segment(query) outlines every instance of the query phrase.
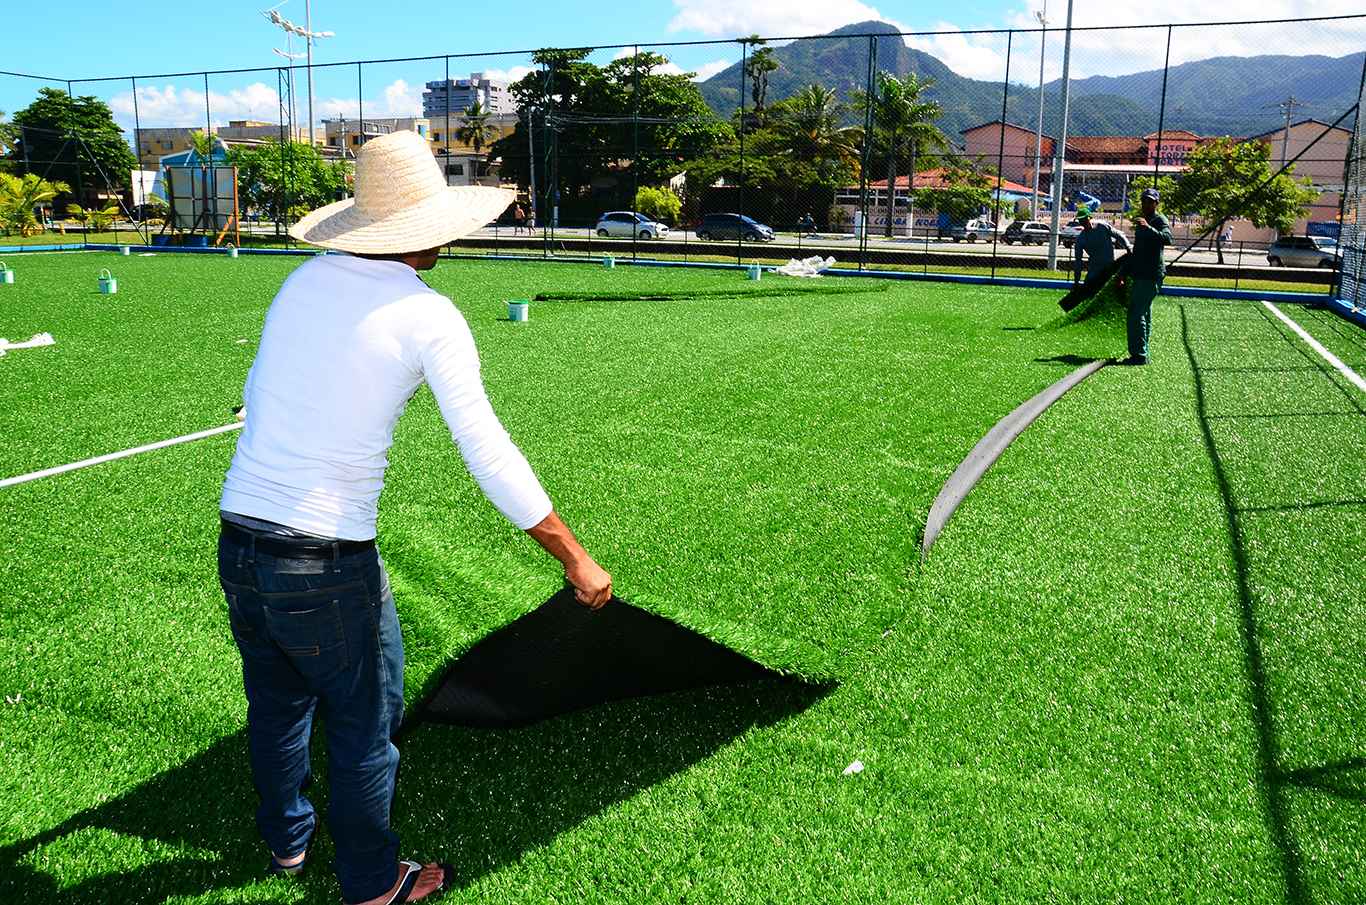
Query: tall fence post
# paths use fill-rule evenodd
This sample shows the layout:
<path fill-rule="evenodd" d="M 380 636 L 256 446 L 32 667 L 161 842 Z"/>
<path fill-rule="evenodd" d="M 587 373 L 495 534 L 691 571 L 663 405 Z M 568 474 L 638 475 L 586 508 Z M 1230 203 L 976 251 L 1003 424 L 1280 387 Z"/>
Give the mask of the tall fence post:
<path fill-rule="evenodd" d="M 874 36 L 868 35 L 868 55 L 865 79 L 865 92 L 863 144 L 860 165 L 860 184 L 859 205 L 853 226 L 858 244 L 858 270 L 862 271 L 865 267 L 867 254 L 867 221 L 869 206 L 867 173 L 871 158 L 871 152 L 875 119 L 873 110 L 875 98 L 875 82 L 877 62 L 877 42 Z"/>
<path fill-rule="evenodd" d="M 286 123 L 285 102 L 283 80 L 283 70 L 277 67 L 277 100 L 279 105 L 280 127 L 280 178 L 277 182 L 276 189 L 276 214 L 274 218 L 274 232 L 277 242 L 281 237 L 281 221 L 283 217 L 283 198 L 282 194 L 285 169 Z M 293 124 L 291 120 L 290 124 L 290 137 L 292 140 L 292 130 Z"/>
<path fill-rule="evenodd" d="M 632 161 L 632 196 L 629 207 L 634 216 L 639 190 L 640 145 L 639 140 L 639 98 L 640 94 L 639 75 L 639 46 L 635 44 L 633 57 L 632 112 L 633 144 Z M 632 247 L 631 252 L 633 261 L 637 260 L 638 224 L 633 221 L 632 234 Z M 590 243 L 592 238 L 591 226 L 590 228 Z"/>
<path fill-rule="evenodd" d="M 746 153 L 745 148 L 746 126 L 746 103 L 745 98 L 748 74 L 748 42 L 741 39 L 742 57 L 740 71 L 739 145 L 739 177 L 737 189 L 737 215 L 744 217 L 744 190 L 746 179 Z M 737 224 L 737 240 L 736 252 L 737 264 L 743 263 L 743 220 Z"/>
<path fill-rule="evenodd" d="M 69 131 L 64 135 L 62 150 L 71 146 L 77 186 L 75 190 L 81 206 L 87 205 L 88 201 L 84 194 L 82 168 L 79 154 L 75 150 L 74 134 Z M 88 242 L 88 235 L 89 221 L 82 225 L 82 247 L 86 246 Z M 74 104 L 75 100 L 71 80 L 66 80 L 68 99 Z"/>
<path fill-rule="evenodd" d="M 993 225 L 993 237 L 991 257 L 991 271 L 990 278 L 994 281 L 996 274 L 1000 214 L 1004 177 L 1004 143 L 1008 103 L 1010 65 L 1014 31 L 1008 32 L 1006 62 L 1003 86 L 1002 109 L 999 131 L 998 164 L 995 185 L 989 208 Z"/>
<path fill-rule="evenodd" d="M 357 148 L 363 147 L 366 140 L 365 135 L 365 125 L 363 115 L 363 75 L 362 64 L 358 62 L 357 67 L 358 127 Z"/>
<path fill-rule="evenodd" d="M 1159 176 L 1163 148 L 1165 121 L 1165 108 L 1167 96 L 1168 77 L 1170 69 L 1170 53 L 1172 41 L 1173 29 L 1169 23 L 1167 30 L 1159 113 L 1156 149 L 1154 159 L 1153 186 L 1156 187 Z"/>

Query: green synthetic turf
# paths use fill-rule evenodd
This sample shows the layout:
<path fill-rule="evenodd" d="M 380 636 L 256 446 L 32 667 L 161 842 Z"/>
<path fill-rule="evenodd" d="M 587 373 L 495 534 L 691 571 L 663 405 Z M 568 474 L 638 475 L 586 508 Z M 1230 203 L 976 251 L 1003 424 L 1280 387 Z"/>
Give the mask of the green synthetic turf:
<path fill-rule="evenodd" d="M 840 682 L 837 689 L 758 685 L 610 705 L 513 733 L 420 727 L 406 737 L 396 820 L 406 852 L 456 861 L 463 901 L 1210 901 L 1351 901 L 1362 897 L 1362 605 L 1362 560 L 1332 553 L 1363 548 L 1361 410 L 1255 306 L 1158 302 L 1153 367 L 1102 370 L 1031 428 L 970 496 L 922 567 L 914 533 L 940 483 L 996 418 L 1083 359 L 1122 353 L 1122 336 L 1098 321 L 1033 332 L 1057 312 L 1054 293 L 899 284 L 884 293 L 536 305 L 529 324 L 503 322 L 505 300 L 542 292 L 728 292 L 740 274 L 444 262 L 430 281 L 456 298 L 475 332 L 493 402 L 570 522 L 613 573 L 621 593 L 781 669 Z M 0 706 L 0 901 L 335 901 L 325 837 L 305 883 L 256 882 L 264 858 L 252 830 L 238 667 L 213 575 L 214 506 L 232 435 L 0 491 L 0 690 L 19 703 Z M 0 309 L 0 336 L 51 330 L 59 345 L 0 358 L 1 476 L 222 423 L 245 374 L 270 292 L 297 261 L 92 256 L 32 259 Z M 404 621 L 410 701 L 451 656 L 544 598 L 559 582 L 553 563 L 481 501 L 425 391 L 401 421 L 381 513 L 381 543 Z M 92 293 L 98 267 L 115 267 L 123 292 L 110 300 Z M 1180 341 L 1183 310 L 1200 386 Z"/>

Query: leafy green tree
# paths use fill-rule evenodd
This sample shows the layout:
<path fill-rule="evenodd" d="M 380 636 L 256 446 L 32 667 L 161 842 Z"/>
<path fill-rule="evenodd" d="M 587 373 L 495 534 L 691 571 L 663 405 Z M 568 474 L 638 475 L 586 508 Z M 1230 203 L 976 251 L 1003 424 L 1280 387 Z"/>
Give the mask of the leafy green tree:
<path fill-rule="evenodd" d="M 104 102 L 93 96 L 72 97 L 62 90 L 43 88 L 31 104 L 14 114 L 13 124 L 24 128 L 8 154 L 12 161 L 41 161 L 47 177 L 84 191 L 86 201 L 100 191 L 129 189 L 132 172 L 139 165 L 119 126 L 114 122 L 112 112 Z"/>
<path fill-rule="evenodd" d="M 36 209 L 61 194 L 69 192 L 69 187 L 61 182 L 51 182 L 31 173 L 22 176 L 0 173 L 0 231 L 7 235 L 17 234 L 21 236 L 35 235 L 42 232 L 42 224 L 37 220 Z"/>
<path fill-rule="evenodd" d="M 666 224 L 673 225 L 678 222 L 682 208 L 682 200 L 670 188 L 657 188 L 642 186 L 637 191 L 635 198 L 635 210 Z"/>
<path fill-rule="evenodd" d="M 295 221 L 299 209 L 311 210 L 341 198 L 346 191 L 351 167 L 346 161 L 327 161 L 316 148 L 301 142 L 270 140 L 257 147 L 231 149 L 227 155 L 228 163 L 238 168 L 238 189 L 242 207 L 262 212 L 271 219 Z"/>
<path fill-rule="evenodd" d="M 502 176 L 529 186 L 531 162 L 528 152 L 528 122 L 534 131 L 537 188 L 543 194 L 559 189 L 564 216 L 589 218 L 606 208 L 630 205 L 633 185 L 662 184 L 683 170 L 685 161 L 708 155 L 732 134 L 731 127 L 714 116 L 688 73 L 676 74 L 665 71 L 667 57 L 647 52 L 620 58 L 600 67 L 586 60 L 590 51 L 543 50 L 532 56 L 540 68 L 509 87 L 521 117 L 514 131 L 491 143 L 488 154 L 502 160 Z"/>
<path fill-rule="evenodd" d="M 773 48 L 765 46 L 766 41 L 757 35 L 752 35 L 742 41 L 753 49 L 745 61 L 744 74 L 751 84 L 751 95 L 753 103 L 752 122 L 755 127 L 762 125 L 764 121 L 770 74 L 780 68 L 780 64 L 774 54 Z"/>
<path fill-rule="evenodd" d="M 1261 141 L 1236 141 L 1230 138 L 1220 138 L 1195 147 L 1186 159 L 1188 170 L 1160 191 L 1165 209 L 1181 214 L 1197 216 L 1205 228 L 1219 228 L 1225 220 L 1237 217 L 1249 220 L 1258 228 L 1271 227 L 1282 233 L 1291 232 L 1319 194 L 1308 179 L 1295 179 L 1293 164 L 1272 180 L 1271 146 Z"/>
<path fill-rule="evenodd" d="M 993 177 L 976 170 L 964 168 L 952 168 L 946 171 L 943 185 L 917 190 L 914 195 L 916 202 L 926 208 L 931 208 L 948 217 L 951 222 L 961 223 L 978 216 L 980 211 L 991 208 Z"/>
<path fill-rule="evenodd" d="M 948 139 L 935 123 L 943 112 L 941 105 L 925 97 L 926 91 L 934 85 L 934 79 L 921 79 L 915 72 L 899 78 L 883 70 L 877 74 L 874 94 L 870 97 L 864 91 L 852 92 L 855 106 L 871 105 L 873 117 L 873 155 L 886 160 L 888 185 L 886 235 L 890 237 L 893 231 L 895 184 L 898 173 L 906 163 L 909 175 L 908 184 L 913 185 L 915 172 L 923 166 L 929 166 L 950 147 Z M 908 213 L 908 220 L 913 220 L 913 207 Z"/>
<path fill-rule="evenodd" d="M 12 170 L 13 166 L 4 159 L 9 157 L 13 150 L 18 139 L 18 128 L 12 123 L 7 121 L 8 114 L 0 109 L 0 173 Z"/>

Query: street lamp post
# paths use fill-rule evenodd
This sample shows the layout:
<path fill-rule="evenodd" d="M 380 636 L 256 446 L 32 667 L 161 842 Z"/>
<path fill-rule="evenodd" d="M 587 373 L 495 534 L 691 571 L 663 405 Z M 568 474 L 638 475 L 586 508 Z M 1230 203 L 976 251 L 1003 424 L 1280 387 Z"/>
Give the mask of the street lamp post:
<path fill-rule="evenodd" d="M 1038 204 L 1041 163 L 1042 131 L 1044 112 L 1044 74 L 1047 20 L 1046 15 L 1047 5 L 1045 0 L 1042 10 L 1034 13 L 1035 17 L 1043 30 L 1040 33 L 1039 98 L 1033 180 L 1030 217 L 1038 220 Z"/>
<path fill-rule="evenodd" d="M 1073 0 L 1068 0 L 1068 7 L 1065 32 L 1062 77 L 1062 106 L 1060 127 L 1055 149 L 1051 191 L 1052 205 L 1048 260 L 1048 270 L 1055 270 L 1057 265 L 1057 252 L 1059 223 L 1063 194 L 1063 187 L 1065 164 L 1065 150 L 1067 137 L 1070 95 L 1070 57 L 1072 38 Z"/>
<path fill-rule="evenodd" d="M 336 36 L 334 31 L 313 31 L 311 25 L 311 0 L 306 0 L 306 21 L 303 27 L 281 16 L 277 10 L 289 0 L 284 1 L 262 13 L 273 24 L 281 28 L 288 34 L 301 36 L 305 40 L 308 96 L 308 130 L 310 147 L 315 144 L 314 110 L 314 94 L 312 74 L 312 47 L 315 39 Z"/>

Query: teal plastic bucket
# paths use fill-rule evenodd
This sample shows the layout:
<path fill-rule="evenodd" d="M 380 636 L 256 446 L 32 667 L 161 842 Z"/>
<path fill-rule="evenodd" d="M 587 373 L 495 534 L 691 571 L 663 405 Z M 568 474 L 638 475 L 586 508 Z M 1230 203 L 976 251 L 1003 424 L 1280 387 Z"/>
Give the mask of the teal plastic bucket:
<path fill-rule="evenodd" d="M 15 283 L 15 272 L 2 262 L 0 262 L 0 284 L 11 285 Z"/>
<path fill-rule="evenodd" d="M 609 255 L 603 258 L 603 264 L 606 269 L 614 269 L 615 265 L 615 261 L 614 257 Z"/>
<path fill-rule="evenodd" d="M 109 270 L 105 269 L 100 272 L 98 280 L 98 289 L 101 294 L 116 294 L 118 290 L 117 281 L 110 272 Z"/>
<path fill-rule="evenodd" d="M 512 300 L 508 302 L 508 319 L 513 322 L 527 322 L 529 319 L 529 301 L 525 300 Z"/>
<path fill-rule="evenodd" d="M 227 248 L 228 257 L 233 258 L 238 258 L 239 255 L 238 250 L 235 246 L 229 245 Z"/>
<path fill-rule="evenodd" d="M 749 280 L 757 281 L 761 279 L 761 269 L 759 265 L 749 265 L 746 270 L 746 278 Z"/>
<path fill-rule="evenodd" d="M 122 256 L 131 256 L 131 250 L 130 246 L 126 245 L 120 245 L 118 253 Z"/>

